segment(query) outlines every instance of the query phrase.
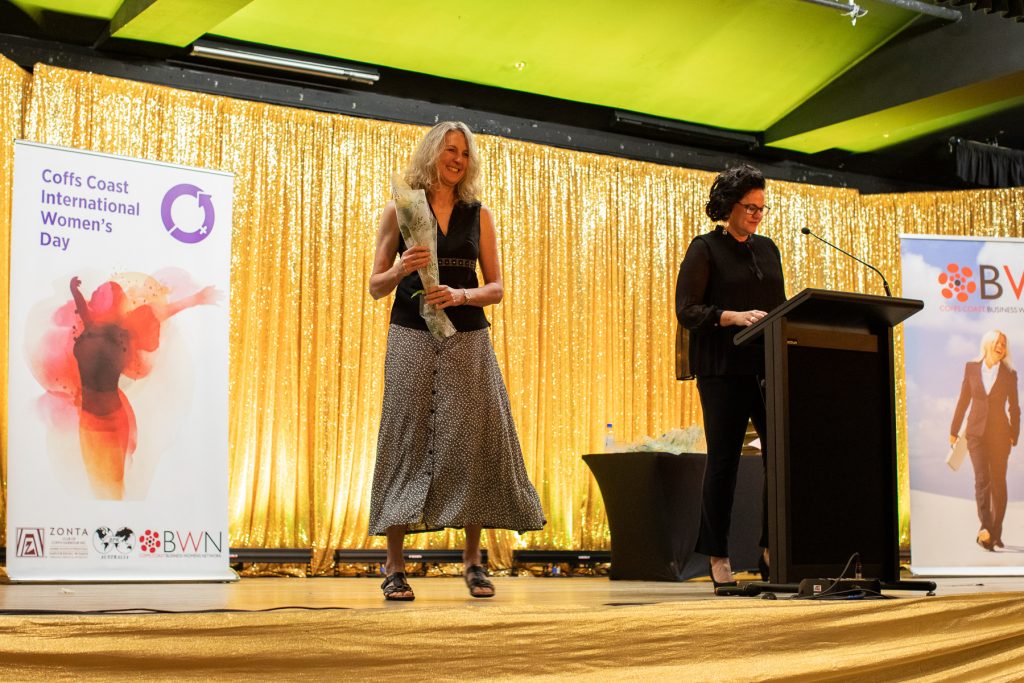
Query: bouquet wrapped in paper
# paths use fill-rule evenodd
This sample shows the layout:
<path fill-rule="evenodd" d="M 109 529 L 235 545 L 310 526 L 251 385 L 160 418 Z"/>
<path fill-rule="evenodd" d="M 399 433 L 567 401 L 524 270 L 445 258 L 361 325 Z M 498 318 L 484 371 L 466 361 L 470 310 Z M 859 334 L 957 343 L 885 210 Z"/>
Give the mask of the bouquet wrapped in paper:
<path fill-rule="evenodd" d="M 413 190 L 397 173 L 392 178 L 392 188 L 400 232 L 407 246 L 427 246 L 430 253 L 430 262 L 418 271 L 424 290 L 420 295 L 420 313 L 434 338 L 441 341 L 453 335 L 456 330 L 444 310 L 425 303 L 425 290 L 440 284 L 437 256 L 437 224 L 428 204 L 424 190 Z"/>

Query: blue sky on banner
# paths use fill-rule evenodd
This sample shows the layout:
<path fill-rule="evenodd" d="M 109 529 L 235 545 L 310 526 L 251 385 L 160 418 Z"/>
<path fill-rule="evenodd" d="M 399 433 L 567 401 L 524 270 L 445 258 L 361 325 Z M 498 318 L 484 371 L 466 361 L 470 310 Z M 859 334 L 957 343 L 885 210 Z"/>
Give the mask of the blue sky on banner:
<path fill-rule="evenodd" d="M 979 358 L 981 337 L 992 328 L 1006 333 L 1011 359 L 1020 376 L 1024 367 L 1024 240 L 949 239 L 937 238 L 903 238 L 901 244 L 904 297 L 924 300 L 925 308 L 904 324 L 910 483 L 912 489 L 974 500 L 974 478 L 969 460 L 956 473 L 945 465 L 952 418 L 962 382 L 965 363 Z M 1024 500 L 1024 442 L 1011 451 L 1007 480 L 1009 500 Z"/>

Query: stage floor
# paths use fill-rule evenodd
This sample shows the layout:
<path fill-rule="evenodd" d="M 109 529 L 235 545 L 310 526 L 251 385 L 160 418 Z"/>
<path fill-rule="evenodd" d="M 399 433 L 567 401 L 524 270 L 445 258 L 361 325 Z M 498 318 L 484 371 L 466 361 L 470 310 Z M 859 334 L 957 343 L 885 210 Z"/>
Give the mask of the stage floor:
<path fill-rule="evenodd" d="M 418 598 L 412 603 L 384 603 L 377 578 L 247 578 L 233 584 L 130 584 L 0 585 L 0 679 L 79 678 L 124 680 L 125 676 L 161 680 L 255 679 L 319 680 L 340 675 L 352 681 L 414 676 L 431 679 L 563 680 L 576 675 L 608 680 L 978 680 L 1019 680 L 1024 673 L 1024 578 L 941 578 L 936 597 L 912 592 L 891 592 L 898 599 L 831 602 L 714 597 L 707 581 L 676 583 L 611 581 L 605 578 L 526 577 L 495 577 L 497 598 L 472 600 L 459 577 L 410 577 Z M 130 610 L 164 610 L 178 613 L 132 614 Z M 100 610 L 122 610 L 121 614 L 94 614 Z"/>
<path fill-rule="evenodd" d="M 185 612 L 217 610 L 255 611 L 286 608 L 407 610 L 464 607 L 483 609 L 512 606 L 599 607 L 697 601 L 744 602 L 751 599 L 714 597 L 711 585 L 706 579 L 681 582 L 612 581 L 602 577 L 493 577 L 497 596 L 490 599 L 471 599 L 463 581 L 456 577 L 409 577 L 417 597 L 414 602 L 385 602 L 379 586 L 382 579 L 325 577 L 307 578 L 244 578 L 235 583 L 149 584 L 42 584 L 0 585 L 0 612 L 19 611 L 116 611 L 147 610 Z M 933 578 L 938 585 L 937 596 L 1001 592 L 1024 592 L 1024 577 Z M 922 597 L 924 593 L 913 591 L 886 591 L 887 595 L 902 598 Z M 791 596 L 780 593 L 777 597 L 782 601 Z"/>

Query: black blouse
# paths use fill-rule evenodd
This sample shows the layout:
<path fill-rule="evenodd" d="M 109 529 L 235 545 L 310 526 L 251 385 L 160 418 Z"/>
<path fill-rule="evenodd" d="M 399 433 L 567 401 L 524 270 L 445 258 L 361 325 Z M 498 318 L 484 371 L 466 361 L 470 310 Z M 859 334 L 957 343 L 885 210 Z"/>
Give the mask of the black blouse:
<path fill-rule="evenodd" d="M 720 225 L 711 232 L 695 237 L 688 248 L 681 265 L 676 288 L 676 312 L 679 323 L 690 332 L 689 358 L 692 371 L 698 376 L 749 374 L 764 375 L 764 349 L 759 345 L 736 347 L 732 339 L 746 328 L 739 326 L 720 326 L 720 320 L 723 310 L 741 311 L 754 309 L 770 311 L 786 300 L 780 252 L 771 238 L 752 234 L 745 242 L 739 242 Z"/>
<path fill-rule="evenodd" d="M 479 286 L 476 270 L 479 254 L 480 232 L 480 203 L 466 204 L 459 202 L 454 206 L 449 222 L 447 235 L 437 228 L 437 249 L 440 283 L 456 289 L 471 289 Z M 419 296 L 413 299 L 413 294 L 424 287 L 417 271 L 400 280 L 391 311 L 390 322 L 405 327 L 424 330 L 428 329 L 419 311 Z M 458 332 L 485 329 L 489 324 L 482 308 L 474 305 L 463 305 L 443 309 Z M 398 253 L 404 252 L 407 248 L 403 238 L 399 233 Z"/>

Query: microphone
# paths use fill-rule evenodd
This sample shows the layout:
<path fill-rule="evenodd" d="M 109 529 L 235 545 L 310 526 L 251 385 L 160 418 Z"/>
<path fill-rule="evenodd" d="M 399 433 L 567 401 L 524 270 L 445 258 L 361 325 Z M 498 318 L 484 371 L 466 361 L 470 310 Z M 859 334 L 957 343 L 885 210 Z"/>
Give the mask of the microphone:
<path fill-rule="evenodd" d="M 883 286 L 886 296 L 892 297 L 888 283 L 884 275 L 876 267 L 826 240 L 816 234 L 806 227 L 801 228 L 802 234 L 809 235 L 844 254 L 849 257 L 866 266 L 878 274 L 882 280 Z"/>

